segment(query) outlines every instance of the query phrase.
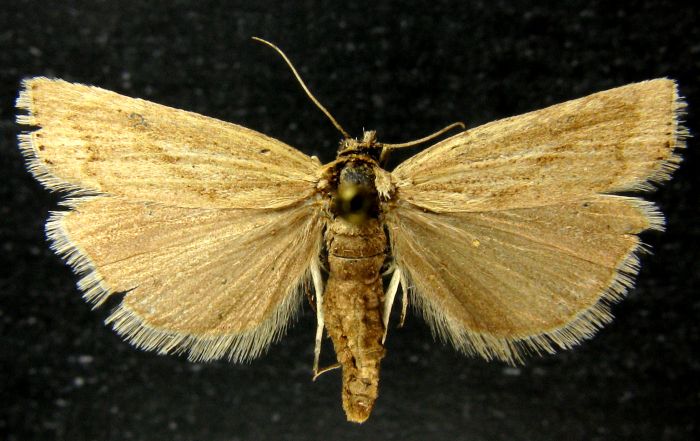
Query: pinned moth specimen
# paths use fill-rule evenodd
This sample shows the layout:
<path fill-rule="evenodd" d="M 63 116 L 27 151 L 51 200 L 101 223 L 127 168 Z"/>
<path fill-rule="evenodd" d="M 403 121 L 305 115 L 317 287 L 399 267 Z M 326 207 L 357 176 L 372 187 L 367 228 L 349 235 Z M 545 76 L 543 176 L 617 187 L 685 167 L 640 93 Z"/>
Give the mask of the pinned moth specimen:
<path fill-rule="evenodd" d="M 20 147 L 34 176 L 48 189 L 66 192 L 65 210 L 53 212 L 46 229 L 53 248 L 82 276 L 78 284 L 86 300 L 98 306 L 115 293 L 126 293 L 108 321 L 118 333 L 137 347 L 162 353 L 185 353 L 194 361 L 226 358 L 236 363 L 257 357 L 283 335 L 311 287 L 318 322 L 313 372 L 319 374 L 318 360 L 324 329 L 331 338 L 342 373 L 342 405 L 350 422 L 367 420 L 378 394 L 379 373 L 391 309 L 398 292 L 420 312 L 436 335 L 464 353 L 514 363 L 529 352 L 546 353 L 576 345 L 611 320 L 609 306 L 626 294 L 638 269 L 639 232 L 663 228 L 663 216 L 651 202 L 619 192 L 645 191 L 668 179 L 681 160 L 678 154 L 688 133 L 679 122 L 684 108 L 673 80 L 659 79 L 627 85 L 457 133 L 418 153 L 389 172 L 383 166 L 390 151 L 430 140 L 461 124 L 452 125 L 432 136 L 405 144 L 382 144 L 373 130 L 354 140 L 311 94 L 286 56 L 275 46 L 264 41 L 281 54 L 309 96 L 343 134 L 336 160 L 325 165 L 288 145 L 247 128 L 89 86 L 40 77 L 25 80 L 17 102 L 19 123 L 34 127 L 20 135 Z"/>

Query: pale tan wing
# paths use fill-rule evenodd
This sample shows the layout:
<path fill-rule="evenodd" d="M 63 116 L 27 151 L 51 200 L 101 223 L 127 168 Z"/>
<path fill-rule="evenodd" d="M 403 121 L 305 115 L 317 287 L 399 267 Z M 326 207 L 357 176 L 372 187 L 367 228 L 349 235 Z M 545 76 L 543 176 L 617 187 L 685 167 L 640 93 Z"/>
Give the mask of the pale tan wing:
<path fill-rule="evenodd" d="M 235 361 L 254 358 L 284 331 L 300 300 L 299 285 L 304 283 L 321 246 L 321 223 L 314 197 L 320 162 L 278 141 L 239 126 L 92 87 L 43 78 L 26 79 L 16 105 L 29 113 L 18 117 L 18 123 L 38 126 L 38 130 L 20 135 L 20 146 L 35 177 L 47 187 L 81 196 L 66 203 L 74 211 L 56 212 L 46 227 L 53 246 L 84 277 L 78 282 L 87 300 L 99 304 L 113 293 L 126 292 L 120 306 L 109 318 L 117 332 L 141 348 L 163 352 L 187 352 L 194 361 L 226 357 Z"/>
<path fill-rule="evenodd" d="M 413 288 L 413 297 L 435 332 L 464 352 L 515 362 L 527 351 L 539 352 L 571 347 L 592 334 L 611 319 L 607 304 L 620 298 L 632 284 L 638 267 L 639 231 L 662 228 L 664 218 L 653 205 L 641 199 L 601 194 L 617 191 L 649 188 L 649 182 L 667 179 L 680 160 L 674 150 L 681 147 L 686 133 L 677 120 L 682 107 L 672 80 L 657 80 L 627 86 L 483 126 L 444 141 L 400 165 L 392 175 L 398 187 L 393 208 L 386 214 L 396 263 L 406 276 L 405 284 Z"/>
<path fill-rule="evenodd" d="M 463 132 L 437 144 L 402 163 L 391 174 L 403 200 L 436 212 L 479 211 L 535 207 L 584 198 L 593 194 L 650 189 L 651 183 L 667 180 L 681 159 L 674 151 L 683 146 L 683 138 L 687 133 L 679 124 L 678 115 L 684 105 L 678 98 L 676 84 L 670 79 L 657 79 L 616 88 L 525 114 L 497 121 Z"/>
<path fill-rule="evenodd" d="M 284 332 L 302 300 L 301 285 L 308 282 L 310 266 L 319 254 L 322 238 L 318 207 L 310 202 L 275 210 L 234 209 L 230 210 L 182 208 L 139 202 L 132 202 L 111 196 L 78 199 L 73 211 L 54 213 L 46 228 L 56 251 L 66 258 L 76 271 L 84 275 L 79 284 L 87 300 L 99 304 L 113 293 L 126 292 L 121 304 L 108 319 L 119 334 L 138 347 L 161 352 L 187 352 L 192 360 L 208 360 L 226 357 L 234 361 L 246 360 L 258 355 Z"/>
<path fill-rule="evenodd" d="M 25 80 L 16 106 L 29 112 L 17 118 L 20 124 L 38 126 L 39 130 L 20 135 L 20 145 L 36 178 L 50 189 L 66 190 L 79 194 L 103 193 L 119 196 L 135 201 L 150 201 L 174 206 L 204 208 L 273 208 L 286 206 L 309 198 L 314 192 L 320 168 L 319 162 L 281 142 L 249 129 L 196 114 L 125 96 L 95 87 L 39 77 Z"/>
<path fill-rule="evenodd" d="M 592 335 L 597 328 L 611 320 L 607 303 L 618 299 L 631 284 L 639 265 L 635 253 L 641 246 L 635 234 L 648 228 L 661 228 L 663 218 L 651 205 L 637 199 L 612 196 L 599 196 L 580 201 L 535 208 L 469 213 L 434 213 L 421 211 L 409 206 L 399 207 L 391 212 L 388 221 L 396 265 L 407 275 L 406 285 L 414 288 L 413 300 L 437 334 L 464 352 L 512 362 L 520 359 L 523 351 L 552 351 L 557 347 L 567 348 Z"/>

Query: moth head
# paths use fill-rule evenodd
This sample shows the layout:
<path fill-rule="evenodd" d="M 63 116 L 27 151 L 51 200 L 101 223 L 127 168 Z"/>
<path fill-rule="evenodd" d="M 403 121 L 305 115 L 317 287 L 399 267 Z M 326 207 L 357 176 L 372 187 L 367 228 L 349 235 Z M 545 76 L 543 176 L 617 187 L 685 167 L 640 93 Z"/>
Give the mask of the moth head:
<path fill-rule="evenodd" d="M 338 157 L 353 154 L 365 154 L 376 160 L 379 156 L 383 147 L 377 142 L 376 131 L 364 131 L 362 139 L 360 140 L 353 138 L 345 138 L 340 143 L 338 151 Z"/>

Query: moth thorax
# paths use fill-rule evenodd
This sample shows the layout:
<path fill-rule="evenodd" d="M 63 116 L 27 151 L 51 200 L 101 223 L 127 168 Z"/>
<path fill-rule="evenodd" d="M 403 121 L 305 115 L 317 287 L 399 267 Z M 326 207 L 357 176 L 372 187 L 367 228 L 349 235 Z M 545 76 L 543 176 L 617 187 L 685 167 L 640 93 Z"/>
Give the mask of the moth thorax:
<path fill-rule="evenodd" d="M 358 225 L 363 223 L 369 219 L 378 217 L 378 197 L 375 185 L 375 177 L 372 167 L 364 163 L 349 162 L 341 169 L 338 179 L 338 183 L 336 191 L 333 196 L 331 207 L 333 213 L 336 217 L 340 217 L 353 224 Z"/>

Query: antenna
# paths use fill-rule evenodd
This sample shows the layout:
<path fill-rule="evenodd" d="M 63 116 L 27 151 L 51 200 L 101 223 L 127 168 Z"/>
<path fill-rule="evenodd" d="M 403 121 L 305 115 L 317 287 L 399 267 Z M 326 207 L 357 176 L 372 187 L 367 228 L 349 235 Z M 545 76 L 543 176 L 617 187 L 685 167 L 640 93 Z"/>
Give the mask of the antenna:
<path fill-rule="evenodd" d="M 439 136 L 455 128 L 461 128 L 463 131 L 465 128 L 465 124 L 461 122 L 456 122 L 432 134 L 417 140 L 412 141 L 404 143 L 395 144 L 391 144 L 381 143 L 382 147 L 389 149 L 395 149 L 399 148 L 410 147 L 430 140 Z"/>
<path fill-rule="evenodd" d="M 428 141 L 441 135 L 453 129 L 458 128 L 465 129 L 465 124 L 461 122 L 456 122 L 432 134 L 422 138 L 412 141 L 403 143 L 395 144 L 387 144 L 383 143 L 379 145 L 383 148 L 380 155 L 380 163 L 385 164 L 388 159 L 389 153 L 394 149 L 409 147 Z"/>
<path fill-rule="evenodd" d="M 343 128 L 323 105 L 317 100 L 309 90 L 304 82 L 291 62 L 281 49 L 272 43 L 261 38 L 257 37 L 252 37 L 252 39 L 265 44 L 277 51 L 284 60 L 287 63 L 295 77 L 312 102 L 328 117 L 333 124 L 343 135 L 345 139 L 349 139 L 350 135 Z"/>

